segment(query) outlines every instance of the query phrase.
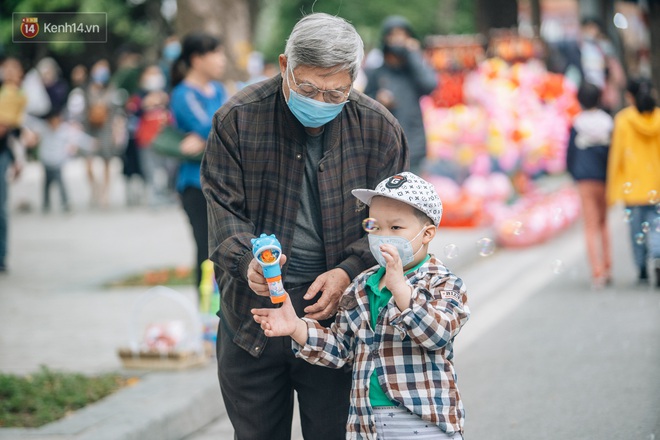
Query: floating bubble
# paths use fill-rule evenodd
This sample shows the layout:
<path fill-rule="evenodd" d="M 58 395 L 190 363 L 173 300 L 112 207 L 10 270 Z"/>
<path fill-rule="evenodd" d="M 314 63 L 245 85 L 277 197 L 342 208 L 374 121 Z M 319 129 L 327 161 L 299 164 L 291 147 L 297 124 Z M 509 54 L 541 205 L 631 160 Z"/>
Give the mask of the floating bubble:
<path fill-rule="evenodd" d="M 365 218 L 362 222 L 362 227 L 365 231 L 370 233 L 371 232 L 377 229 L 377 224 L 376 219 L 372 218 Z"/>
<path fill-rule="evenodd" d="M 448 244 L 450 245 L 445 246 L 444 251 L 445 256 L 449 259 L 452 259 L 458 257 L 458 253 L 459 254 L 457 245 L 453 244 Z"/>
<path fill-rule="evenodd" d="M 486 257 L 492 255 L 495 249 L 495 244 L 493 240 L 489 238 L 484 237 L 477 241 L 477 245 L 479 249 L 479 256 Z"/>
<path fill-rule="evenodd" d="M 513 234 L 517 236 L 521 235 L 523 232 L 523 223 L 520 221 L 515 221 L 513 224 Z"/>
<path fill-rule="evenodd" d="M 564 265 L 562 261 L 558 259 L 557 259 L 552 262 L 552 268 L 554 275 L 558 275 L 564 272 Z"/>
<path fill-rule="evenodd" d="M 657 217 L 657 218 L 653 220 L 653 230 L 656 232 L 660 233 L 660 217 Z"/>
<path fill-rule="evenodd" d="M 554 209 L 553 214 L 555 220 L 561 220 L 563 217 L 563 209 L 558 207 Z"/>
<path fill-rule="evenodd" d="M 645 243 L 646 237 L 644 233 L 639 233 L 635 234 L 635 242 L 639 245 L 641 245 Z"/>
<path fill-rule="evenodd" d="M 626 208 L 623 212 L 623 221 L 626 223 L 630 223 L 632 213 L 631 209 Z"/>
<path fill-rule="evenodd" d="M 625 182 L 623 185 L 623 193 L 627 195 L 631 193 L 632 191 L 632 183 L 630 182 Z"/>
<path fill-rule="evenodd" d="M 650 226 L 648 222 L 643 222 L 641 225 L 641 229 L 644 234 L 647 234 L 649 232 L 650 228 Z"/>
<path fill-rule="evenodd" d="M 649 202 L 652 204 L 657 204 L 660 200 L 658 197 L 658 192 L 655 190 L 650 190 L 648 193 Z"/>

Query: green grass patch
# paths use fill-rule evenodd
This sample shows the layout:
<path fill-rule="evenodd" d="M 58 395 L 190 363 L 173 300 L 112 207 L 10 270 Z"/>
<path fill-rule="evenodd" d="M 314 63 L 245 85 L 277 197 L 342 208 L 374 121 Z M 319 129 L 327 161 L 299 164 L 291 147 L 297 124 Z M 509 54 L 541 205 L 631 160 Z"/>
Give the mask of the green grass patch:
<path fill-rule="evenodd" d="M 70 373 L 56 372 L 42 366 L 38 372 L 27 376 L 20 376 L 9 374 L 0 374 L 0 427 L 15 427 L 34 428 L 57 420 L 72 412 L 101 399 L 128 384 L 133 379 L 126 379 L 118 374 L 105 374 L 98 376 L 88 377 L 78 373 Z"/>
<path fill-rule="evenodd" d="M 106 287 L 114 288 L 119 287 L 136 287 L 145 286 L 168 285 L 195 285 L 195 275 L 191 269 L 186 267 L 177 267 L 175 268 L 165 268 L 149 270 L 144 272 L 130 275 L 124 278 L 112 281 L 106 284 Z"/>

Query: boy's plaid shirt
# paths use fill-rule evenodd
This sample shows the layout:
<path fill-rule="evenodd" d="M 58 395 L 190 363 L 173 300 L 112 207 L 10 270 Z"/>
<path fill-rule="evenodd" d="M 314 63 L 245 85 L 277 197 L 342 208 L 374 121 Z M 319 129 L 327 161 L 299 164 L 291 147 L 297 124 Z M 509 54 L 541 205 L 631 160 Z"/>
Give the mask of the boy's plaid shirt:
<path fill-rule="evenodd" d="M 372 372 L 376 370 L 381 385 L 390 398 L 427 421 L 436 425 L 449 434 L 463 431 L 464 410 L 457 386 L 453 363 L 453 340 L 469 317 L 465 284 L 446 268 L 440 260 L 432 257 L 416 271 L 406 275 L 413 289 L 410 307 L 401 312 L 392 299 L 379 315 L 375 330 L 370 326 L 369 303 L 365 288 L 367 278 L 378 270 L 377 266 L 361 273 L 343 295 L 335 323 L 329 328 L 322 327 L 316 321 L 305 319 L 309 334 L 306 346 L 291 342 L 296 355 L 311 363 L 336 368 L 353 363 L 353 379 L 347 428 L 347 439 L 376 439 L 375 422 L 369 398 L 369 383 Z"/>

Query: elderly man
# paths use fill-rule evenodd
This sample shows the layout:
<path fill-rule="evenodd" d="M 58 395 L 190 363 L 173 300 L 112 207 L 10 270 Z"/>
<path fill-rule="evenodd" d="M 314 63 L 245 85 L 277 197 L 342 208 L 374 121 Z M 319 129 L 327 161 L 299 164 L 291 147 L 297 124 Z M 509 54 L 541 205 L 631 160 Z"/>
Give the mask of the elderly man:
<path fill-rule="evenodd" d="M 202 184 L 209 208 L 209 251 L 215 267 L 222 298 L 218 336 L 218 374 L 224 402 L 238 439 L 290 439 L 294 389 L 298 393 L 304 438 L 322 439 L 344 439 L 349 406 L 350 372 L 314 366 L 295 358 L 289 337 L 268 339 L 251 316 L 251 308 L 272 307 L 265 278 L 251 251 L 251 239 L 262 233 L 275 234 L 283 246 L 283 283 L 298 313 L 330 325 L 342 294 L 357 274 L 374 264 L 361 223 L 367 210 L 350 195 L 353 188 L 373 187 L 384 178 L 408 168 L 408 147 L 400 125 L 383 106 L 351 88 L 363 58 L 363 42 L 354 27 L 341 18 L 319 13 L 306 16 L 296 24 L 279 59 L 280 75 L 241 90 L 216 113 L 201 170 Z"/>

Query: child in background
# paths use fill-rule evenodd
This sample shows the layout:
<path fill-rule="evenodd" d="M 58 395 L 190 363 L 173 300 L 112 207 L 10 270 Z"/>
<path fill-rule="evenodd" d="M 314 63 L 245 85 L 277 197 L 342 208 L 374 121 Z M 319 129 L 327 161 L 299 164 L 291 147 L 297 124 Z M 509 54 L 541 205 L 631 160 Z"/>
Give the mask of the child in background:
<path fill-rule="evenodd" d="M 465 284 L 427 250 L 434 236 L 442 214 L 442 203 L 432 185 L 414 174 L 405 172 L 380 182 L 375 190 L 353 189 L 353 195 L 368 206 L 370 217 L 362 223 L 367 231 L 371 251 L 379 264 L 358 275 L 342 296 L 335 321 L 329 329 L 308 318 L 298 318 L 289 298 L 278 308 L 253 309 L 252 313 L 268 337 L 291 336 L 295 355 L 311 363 L 336 368 L 353 364 L 353 378 L 346 438 L 429 439 L 462 439 L 464 413 L 452 361 L 454 339 L 469 317 Z"/>
<path fill-rule="evenodd" d="M 588 258 L 590 263 L 592 287 L 598 289 L 611 283 L 611 257 L 607 224 L 606 181 L 608 154 L 613 126 L 613 118 L 599 107 L 601 92 L 597 86 L 583 81 L 578 91 L 577 98 L 583 111 L 575 117 L 571 130 L 567 154 L 567 170 L 575 181 L 581 199 Z"/>
<path fill-rule="evenodd" d="M 50 200 L 50 187 L 55 184 L 59 187 L 63 211 L 69 211 L 70 207 L 67 190 L 62 175 L 63 167 L 75 154 L 79 149 L 89 152 L 94 148 L 94 139 L 74 124 L 64 121 L 62 109 L 53 109 L 45 116 L 45 123 L 37 122 L 30 128 L 36 135 L 39 141 L 39 158 L 43 165 L 45 174 L 43 200 L 43 212 L 48 213 L 51 207 Z"/>

